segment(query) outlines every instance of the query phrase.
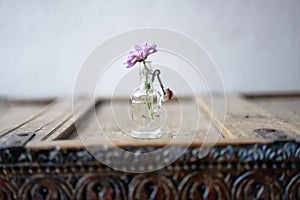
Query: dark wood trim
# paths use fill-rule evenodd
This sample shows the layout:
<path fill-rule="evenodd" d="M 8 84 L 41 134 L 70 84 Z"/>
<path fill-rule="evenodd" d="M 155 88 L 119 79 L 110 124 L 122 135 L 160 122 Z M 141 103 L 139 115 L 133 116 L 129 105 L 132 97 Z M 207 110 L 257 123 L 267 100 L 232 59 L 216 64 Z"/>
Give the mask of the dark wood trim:
<path fill-rule="evenodd" d="M 55 147 L 46 149 L 14 148 L 2 149 L 0 159 L 0 195 L 9 199 L 98 199 L 199 199 L 278 199 L 299 199 L 300 173 L 300 143 L 296 141 L 286 141 L 261 144 L 230 144 L 213 147 L 207 156 L 203 158 L 199 157 L 198 152 L 199 147 L 191 147 L 177 160 L 170 165 L 157 171 L 139 174 L 122 172 L 113 169 L 101 163 L 84 148 L 72 148 L 62 149 Z M 108 159 L 112 159 L 114 148 L 103 148 L 96 146 L 101 154 Z M 153 151 L 160 147 L 127 147 L 132 151 Z M 146 163 L 141 161 L 139 166 L 130 166 L 137 168 Z M 174 150 L 180 148 L 173 145 Z"/>

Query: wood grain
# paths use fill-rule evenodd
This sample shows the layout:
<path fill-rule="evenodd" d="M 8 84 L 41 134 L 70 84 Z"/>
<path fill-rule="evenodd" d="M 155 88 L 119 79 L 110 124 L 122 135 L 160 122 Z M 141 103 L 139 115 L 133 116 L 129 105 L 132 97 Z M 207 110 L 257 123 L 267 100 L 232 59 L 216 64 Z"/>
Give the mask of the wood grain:
<path fill-rule="evenodd" d="M 1 142 L 11 140 L 18 135 L 29 135 L 31 136 L 27 143 L 35 143 L 44 140 L 53 140 L 59 138 L 65 137 L 74 130 L 74 123 L 72 105 L 72 98 L 62 98 L 56 100 L 45 108 L 39 113 L 29 120 L 14 128 L 8 132 L 1 138 Z M 80 102 L 81 107 L 78 107 L 78 111 L 79 115 L 83 115 L 94 105 L 92 101 L 88 99 L 82 98 Z M 20 143 L 20 145 L 24 145 L 24 143 Z M 5 144 L 9 145 L 10 143 Z"/>
<path fill-rule="evenodd" d="M 45 140 L 51 141 L 53 140 L 64 139 L 68 137 L 75 129 L 75 121 L 77 121 L 79 123 L 84 117 L 88 116 L 88 114 L 94 107 L 97 102 L 95 103 L 93 99 L 83 99 L 78 101 L 75 106 L 77 106 L 71 111 L 68 112 L 69 116 L 67 116 L 62 124 L 56 128 L 55 129 L 52 133 L 47 135 L 48 136 L 42 140 Z M 74 110 L 76 110 L 76 113 L 77 119 L 74 118 Z"/>
<path fill-rule="evenodd" d="M 11 121 L 5 118 L 0 121 L 3 125 L 0 130 L 6 131 L 4 135 L 1 137 L 0 142 L 4 143 L 5 141 L 22 139 L 14 136 L 27 134 L 25 138 L 27 145 L 31 145 L 41 141 L 50 141 L 61 139 L 78 139 L 100 143 L 104 143 L 108 140 L 118 144 L 135 144 L 143 141 L 143 144 L 150 144 L 161 141 L 165 144 L 175 139 L 186 141 L 196 140 L 204 142 L 205 140 L 210 141 L 222 140 L 222 138 L 241 141 L 247 139 L 283 140 L 295 138 L 300 134 L 299 125 L 299 100 L 289 101 L 293 103 L 287 103 L 283 100 L 276 99 L 276 103 L 250 101 L 238 96 L 228 96 L 226 105 L 227 111 L 224 125 L 222 118 L 224 115 L 222 107 L 224 103 L 222 96 L 215 96 L 213 101 L 214 113 L 211 112 L 210 99 L 205 97 L 197 98 L 196 101 L 192 99 L 177 99 L 163 104 L 163 113 L 164 119 L 161 138 L 157 140 L 143 139 L 145 140 L 135 139 L 128 135 L 128 131 L 130 127 L 125 119 L 128 114 L 128 101 L 120 99 L 114 101 L 113 110 L 110 100 L 105 100 L 96 106 L 95 112 L 89 112 L 94 106 L 94 102 L 90 100 L 83 98 L 77 103 L 78 109 L 78 115 L 82 119 L 79 127 L 75 130 L 75 121 L 73 116 L 71 99 L 62 98 L 57 100 L 46 106 L 43 104 L 26 104 L 22 106 L 18 105 L 10 110 L 7 114 L 15 119 Z M 25 144 L 21 141 L 20 145 Z"/>
<path fill-rule="evenodd" d="M 223 98 L 214 97 L 214 106 L 216 111 L 213 115 L 208 105 L 209 105 L 209 98 L 199 99 L 199 103 L 203 109 L 207 112 L 209 116 L 213 116 L 214 122 L 217 126 L 219 130 L 223 133 L 226 138 L 261 138 L 273 140 L 280 139 L 293 138 L 298 137 L 300 132 L 299 128 L 287 122 L 282 120 L 266 111 L 259 106 L 239 96 L 231 96 L 233 95 L 227 97 L 226 110 L 227 110 L 224 125 L 222 122 L 223 113 L 219 113 L 220 109 L 224 104 Z"/>
<path fill-rule="evenodd" d="M 5 135 L 7 133 L 27 123 L 34 118 L 42 113 L 45 109 L 47 105 L 47 103 L 37 103 L 39 104 L 32 103 L 28 103 L 30 102 L 25 103 L 21 101 L 16 102 L 8 100 L 0 102 L 4 104 L 3 107 L 5 106 L 5 110 L 1 110 L 0 121 L 0 137 Z"/>
<path fill-rule="evenodd" d="M 107 140 L 103 138 L 97 138 L 97 141 L 95 138 L 88 140 L 81 141 L 77 138 L 65 140 L 43 141 L 35 143 L 31 143 L 27 145 L 28 148 L 33 149 L 46 149 L 58 147 L 61 149 L 68 149 L 72 148 L 75 149 L 84 148 L 87 146 L 91 147 L 93 146 L 97 146 L 105 144 L 108 147 L 116 147 L 114 146 L 123 147 L 129 146 L 140 147 L 153 146 L 162 147 L 167 145 L 171 143 L 172 139 L 168 138 L 162 139 L 136 139 L 130 137 L 130 140 L 112 140 L 112 143 L 107 143 Z M 193 146 L 202 146 L 208 145 L 206 146 L 218 145 L 218 146 L 250 144 L 263 144 L 272 143 L 272 141 L 267 139 L 255 138 L 246 138 L 232 139 L 220 138 L 217 143 L 213 140 L 208 140 L 204 142 L 203 139 L 194 139 L 190 145 Z M 182 139 L 174 142 L 173 145 L 178 146 L 185 146 L 191 141 Z"/>
<path fill-rule="evenodd" d="M 299 128 L 300 126 L 300 97 L 283 97 L 279 98 L 254 98 L 250 100 L 257 104 L 265 110 L 270 113 L 279 118 L 287 123 L 289 123 L 293 124 Z"/>
<path fill-rule="evenodd" d="M 176 100 L 165 103 L 163 106 L 164 113 L 162 117 L 166 120 L 163 123 L 162 134 L 161 139 L 193 138 L 198 139 L 219 138 L 220 134 L 214 126 L 211 126 L 209 119 L 203 111 L 199 110 L 197 111 L 199 105 L 191 100 L 181 100 L 180 102 Z M 81 123 L 80 131 L 74 132 L 68 139 L 75 139 L 79 138 L 83 140 L 98 140 L 108 138 L 112 141 L 131 141 L 135 143 L 141 140 L 130 137 L 129 135 L 130 129 L 130 121 L 124 121 L 124 119 L 128 114 L 126 109 L 128 108 L 128 101 L 120 100 L 112 106 L 111 102 L 109 101 L 102 102 L 96 109 L 96 116 L 91 114 Z M 120 115 L 124 115 L 125 117 L 120 117 Z"/>

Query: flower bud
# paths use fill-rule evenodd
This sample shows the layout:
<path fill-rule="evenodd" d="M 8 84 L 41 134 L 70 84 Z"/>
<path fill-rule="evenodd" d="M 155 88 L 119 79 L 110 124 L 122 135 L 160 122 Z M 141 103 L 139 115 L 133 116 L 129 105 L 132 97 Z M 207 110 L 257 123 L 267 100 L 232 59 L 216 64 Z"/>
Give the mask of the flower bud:
<path fill-rule="evenodd" d="M 163 100 L 164 102 L 168 101 L 172 99 L 174 95 L 173 96 L 173 91 L 169 88 L 164 88 L 165 95 L 163 96 Z"/>

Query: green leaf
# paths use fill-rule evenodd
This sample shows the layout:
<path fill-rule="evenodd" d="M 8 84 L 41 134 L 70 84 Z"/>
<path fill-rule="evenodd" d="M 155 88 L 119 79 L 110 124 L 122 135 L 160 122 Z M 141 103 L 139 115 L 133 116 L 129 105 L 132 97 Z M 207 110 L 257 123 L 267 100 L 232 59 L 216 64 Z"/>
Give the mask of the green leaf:
<path fill-rule="evenodd" d="M 146 90 L 149 90 L 151 86 L 150 87 L 150 83 L 146 83 L 145 86 Z"/>
<path fill-rule="evenodd" d="M 154 112 L 151 112 L 151 119 L 154 120 Z"/>
<path fill-rule="evenodd" d="M 148 107 L 149 112 L 151 110 L 151 106 L 152 106 L 151 102 L 149 102 L 147 103 Z"/>

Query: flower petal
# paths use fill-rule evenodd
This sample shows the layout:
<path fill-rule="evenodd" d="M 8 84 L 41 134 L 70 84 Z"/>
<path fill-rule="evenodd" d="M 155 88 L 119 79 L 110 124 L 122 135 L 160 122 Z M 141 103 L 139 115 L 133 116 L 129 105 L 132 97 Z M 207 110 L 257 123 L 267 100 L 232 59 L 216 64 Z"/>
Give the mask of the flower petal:
<path fill-rule="evenodd" d="M 146 60 L 149 55 L 154 53 L 157 52 L 156 46 L 157 45 L 153 43 L 149 45 L 147 44 L 149 43 L 145 43 L 142 45 L 135 45 L 134 48 L 129 51 L 126 57 L 126 58 L 123 63 L 127 68 L 131 67 L 137 63 L 135 62 L 140 62 Z"/>

